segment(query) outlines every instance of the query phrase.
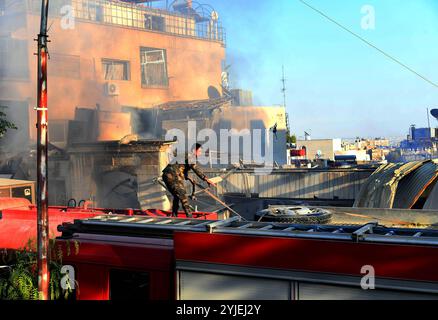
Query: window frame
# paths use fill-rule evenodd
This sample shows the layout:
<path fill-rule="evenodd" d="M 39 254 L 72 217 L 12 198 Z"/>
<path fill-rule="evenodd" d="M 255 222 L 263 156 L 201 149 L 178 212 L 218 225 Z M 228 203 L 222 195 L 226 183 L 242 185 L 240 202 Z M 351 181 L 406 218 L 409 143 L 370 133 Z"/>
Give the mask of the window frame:
<path fill-rule="evenodd" d="M 142 88 L 148 88 L 169 89 L 168 61 L 167 56 L 167 50 L 158 48 L 146 47 L 140 47 L 140 72 L 141 84 Z M 160 63 L 164 65 L 164 73 L 165 83 L 161 84 L 147 84 L 143 75 L 144 69 L 147 64 L 158 64 Z M 155 52 L 161 52 L 163 61 L 158 62 L 143 62 L 143 58 L 145 57 L 147 53 L 152 53 Z"/>
<path fill-rule="evenodd" d="M 115 59 L 107 58 L 103 58 L 101 59 L 102 77 L 104 81 L 131 81 L 131 64 L 129 60 Z M 105 76 L 105 69 L 104 64 L 109 62 L 114 63 L 121 63 L 125 66 L 126 70 L 123 71 L 124 75 L 126 75 L 126 79 L 107 79 Z"/>

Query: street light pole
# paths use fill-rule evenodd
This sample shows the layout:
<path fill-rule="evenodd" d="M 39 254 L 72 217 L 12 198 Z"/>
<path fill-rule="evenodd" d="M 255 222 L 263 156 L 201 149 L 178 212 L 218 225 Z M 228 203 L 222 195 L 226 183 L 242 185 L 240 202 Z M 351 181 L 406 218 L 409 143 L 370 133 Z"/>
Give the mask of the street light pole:
<path fill-rule="evenodd" d="M 47 61 L 48 57 L 47 44 L 47 27 L 49 0 L 42 0 L 41 13 L 40 31 L 38 35 L 38 65 L 37 86 L 38 94 L 37 101 L 38 105 L 36 109 L 37 113 L 37 253 L 38 275 L 38 291 L 40 300 L 47 300 L 49 291 L 49 264 L 48 260 L 49 240 L 48 209 L 48 147 L 47 86 Z"/>

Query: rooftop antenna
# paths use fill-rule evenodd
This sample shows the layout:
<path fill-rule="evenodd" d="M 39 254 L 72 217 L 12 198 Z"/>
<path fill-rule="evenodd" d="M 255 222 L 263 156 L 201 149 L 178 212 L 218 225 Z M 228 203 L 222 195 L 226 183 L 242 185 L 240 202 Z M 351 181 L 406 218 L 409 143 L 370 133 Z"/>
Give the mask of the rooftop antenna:
<path fill-rule="evenodd" d="M 311 136 L 308 132 L 304 131 L 305 138 L 305 142 L 306 141 L 310 140 L 310 136 Z"/>
<path fill-rule="evenodd" d="M 283 105 L 286 109 L 286 80 L 284 70 L 284 65 L 282 65 L 282 78 L 281 80 L 282 84 L 282 88 L 281 90 L 283 94 Z"/>
<path fill-rule="evenodd" d="M 281 91 L 283 95 L 283 106 L 286 110 L 286 81 L 287 79 L 285 78 L 284 65 L 282 65 L 282 76 L 281 80 L 282 84 L 282 88 Z M 289 115 L 286 111 L 286 126 L 287 134 L 290 135 L 290 122 Z"/>

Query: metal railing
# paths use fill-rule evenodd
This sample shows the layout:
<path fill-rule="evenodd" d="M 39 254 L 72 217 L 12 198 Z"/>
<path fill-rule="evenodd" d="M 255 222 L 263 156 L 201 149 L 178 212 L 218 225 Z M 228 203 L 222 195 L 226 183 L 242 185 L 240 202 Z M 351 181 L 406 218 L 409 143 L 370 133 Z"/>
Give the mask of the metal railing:
<path fill-rule="evenodd" d="M 362 225 L 337 225 L 295 224 L 268 222 L 242 221 L 241 217 L 236 216 L 223 220 L 207 220 L 166 217 L 157 217 L 141 215 L 134 216 L 118 215 L 103 215 L 75 221 L 72 223 L 65 223 L 57 227 L 63 238 L 69 238 L 76 233 L 101 234 L 131 236 L 162 236 L 173 237 L 173 231 L 180 231 L 201 232 L 258 236 L 332 240 L 343 241 L 381 243 L 411 245 L 425 245 L 438 246 L 438 231 L 433 229 L 401 228 L 389 228 L 373 222 Z"/>
<path fill-rule="evenodd" d="M 59 17 L 69 11 L 73 13 L 76 19 L 133 28 L 148 31 L 159 32 L 173 35 L 191 37 L 199 39 L 217 42 L 221 43 L 225 46 L 226 36 L 225 32 L 220 20 L 206 19 L 202 21 L 198 21 L 195 16 L 187 15 L 169 11 L 147 7 L 142 5 L 122 2 L 115 0 L 51 0 L 49 15 Z M 40 1 L 36 0 L 27 0 L 28 6 L 28 10 L 33 13 L 39 14 L 39 9 Z"/>

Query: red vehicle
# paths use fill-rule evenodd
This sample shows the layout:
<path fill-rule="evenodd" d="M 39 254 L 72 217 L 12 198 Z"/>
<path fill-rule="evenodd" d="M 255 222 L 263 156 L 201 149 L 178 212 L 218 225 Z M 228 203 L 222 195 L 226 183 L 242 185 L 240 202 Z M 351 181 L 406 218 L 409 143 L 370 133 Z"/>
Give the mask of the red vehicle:
<path fill-rule="evenodd" d="M 60 243 L 74 240 L 80 243 L 79 255 L 71 255 L 66 262 L 74 267 L 79 289 L 76 293 L 77 299 L 387 299 L 438 298 L 438 230 L 390 229 L 370 223 L 362 227 L 290 225 L 241 221 L 236 217 L 225 220 L 207 221 L 167 218 L 105 216 L 79 220 L 59 226 L 63 236 L 58 239 Z"/>
<path fill-rule="evenodd" d="M 65 248 L 75 241 L 79 244 L 79 252 L 64 257 L 64 264 L 72 266 L 77 284 L 74 297 L 81 300 L 134 299 L 168 300 L 177 299 L 412 299 L 437 299 L 438 294 L 438 230 L 388 228 L 371 223 L 361 226 L 299 225 L 242 221 L 237 217 L 218 221 L 217 214 L 200 214 L 198 219 L 170 218 L 160 211 L 138 212 L 111 214 L 96 211 L 92 213 L 79 210 L 58 226 L 59 236 L 56 241 Z M 0 236 L 5 222 L 8 223 L 8 210 L 3 210 L 5 220 L 0 220 Z M 0 247 L 4 247 L 5 239 L 4 235 L 0 239 Z"/>
<path fill-rule="evenodd" d="M 28 244 L 29 240 L 36 240 L 36 225 L 37 210 L 36 206 L 31 204 L 28 200 L 19 198 L 0 198 L 0 249 L 18 249 L 23 248 Z M 62 235 L 57 229 L 60 224 L 67 222 L 72 222 L 76 219 L 84 219 L 102 215 L 110 215 L 117 214 L 127 216 L 138 216 L 165 217 L 170 215 L 171 212 L 153 209 L 144 211 L 135 209 L 126 209 L 92 208 L 61 206 L 49 206 L 49 219 L 50 235 L 52 238 Z M 218 213 L 208 213 L 198 212 L 193 215 L 197 219 L 218 219 Z M 186 216 L 182 213 L 179 213 L 181 217 Z"/>

